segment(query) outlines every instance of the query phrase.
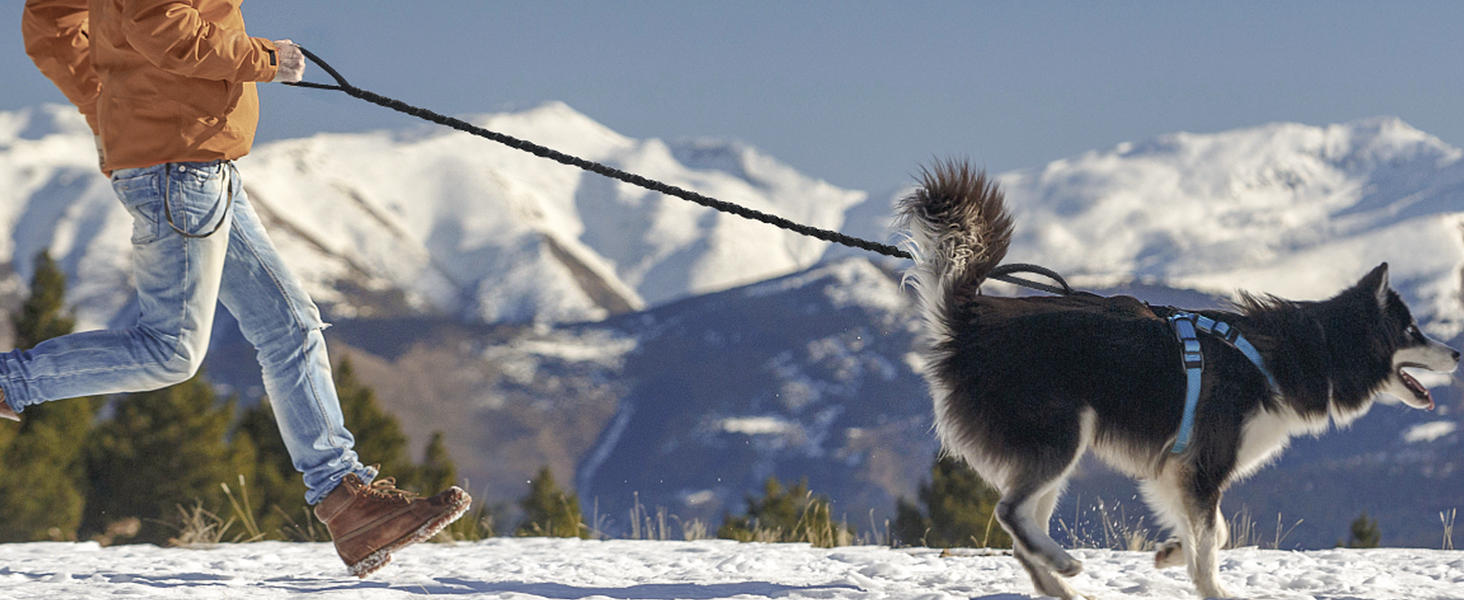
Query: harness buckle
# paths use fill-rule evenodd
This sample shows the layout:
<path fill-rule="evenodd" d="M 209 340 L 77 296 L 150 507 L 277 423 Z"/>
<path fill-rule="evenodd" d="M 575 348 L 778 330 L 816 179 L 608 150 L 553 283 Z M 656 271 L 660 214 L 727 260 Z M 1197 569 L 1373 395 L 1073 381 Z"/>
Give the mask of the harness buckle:
<path fill-rule="evenodd" d="M 1182 345 L 1182 359 L 1186 369 L 1203 369 L 1204 359 L 1200 344 L 1194 315 L 1183 313 L 1177 313 L 1168 319 Z"/>

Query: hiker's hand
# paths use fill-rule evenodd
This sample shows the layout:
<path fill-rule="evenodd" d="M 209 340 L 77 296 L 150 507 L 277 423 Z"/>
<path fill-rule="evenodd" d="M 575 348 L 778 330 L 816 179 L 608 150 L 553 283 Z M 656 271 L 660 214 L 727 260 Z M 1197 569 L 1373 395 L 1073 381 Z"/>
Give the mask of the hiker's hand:
<path fill-rule="evenodd" d="M 306 66 L 305 58 L 299 47 L 290 40 L 274 40 L 277 50 L 278 70 L 271 82 L 290 83 L 300 82 L 303 78 Z"/>

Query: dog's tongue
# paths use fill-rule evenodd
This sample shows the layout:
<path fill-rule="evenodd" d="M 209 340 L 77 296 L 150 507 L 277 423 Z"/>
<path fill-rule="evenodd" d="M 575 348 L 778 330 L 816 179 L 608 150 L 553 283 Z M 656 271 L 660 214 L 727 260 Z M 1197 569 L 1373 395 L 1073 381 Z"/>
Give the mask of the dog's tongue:
<path fill-rule="evenodd" d="M 1413 377 L 1401 369 L 1398 372 L 1403 382 L 1415 395 L 1419 400 L 1426 400 L 1429 402 L 1427 410 L 1433 410 L 1435 407 L 1434 401 L 1429 390 Z"/>

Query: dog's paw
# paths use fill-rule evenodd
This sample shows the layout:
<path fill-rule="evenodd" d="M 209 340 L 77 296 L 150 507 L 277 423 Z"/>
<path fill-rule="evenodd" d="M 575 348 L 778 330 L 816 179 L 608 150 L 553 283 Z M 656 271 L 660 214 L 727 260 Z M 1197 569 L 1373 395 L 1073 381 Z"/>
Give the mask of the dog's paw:
<path fill-rule="evenodd" d="M 1083 566 L 1082 562 L 1065 553 L 1052 565 L 1055 572 L 1064 577 L 1072 578 L 1082 572 Z"/>
<path fill-rule="evenodd" d="M 1227 599 L 1240 597 L 1233 594 L 1226 588 L 1218 583 L 1204 587 L 1208 589 L 1203 589 L 1199 592 L 1206 598 Z"/>
<path fill-rule="evenodd" d="M 1159 569 L 1170 567 L 1185 566 L 1185 558 L 1182 549 L 1182 544 L 1177 538 L 1172 538 L 1159 545 L 1155 555 L 1155 567 Z"/>

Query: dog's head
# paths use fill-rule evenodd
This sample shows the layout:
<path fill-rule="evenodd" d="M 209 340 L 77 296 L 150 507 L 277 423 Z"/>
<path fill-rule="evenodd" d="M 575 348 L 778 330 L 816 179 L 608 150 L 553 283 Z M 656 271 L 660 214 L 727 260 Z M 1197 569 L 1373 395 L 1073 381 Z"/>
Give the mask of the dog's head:
<path fill-rule="evenodd" d="M 1424 334 L 1399 294 L 1391 288 L 1388 282 L 1388 265 L 1384 263 L 1365 276 L 1350 292 L 1360 297 L 1365 296 L 1379 308 L 1381 317 L 1376 325 L 1380 330 L 1369 336 L 1378 347 L 1379 355 L 1389 361 L 1389 371 L 1376 391 L 1385 394 L 1381 399 L 1386 402 L 1394 397 L 1411 407 L 1432 410 L 1435 405 L 1429 390 L 1406 370 L 1421 369 L 1438 372 L 1453 372 L 1459 364 L 1460 355 L 1458 351 Z"/>

